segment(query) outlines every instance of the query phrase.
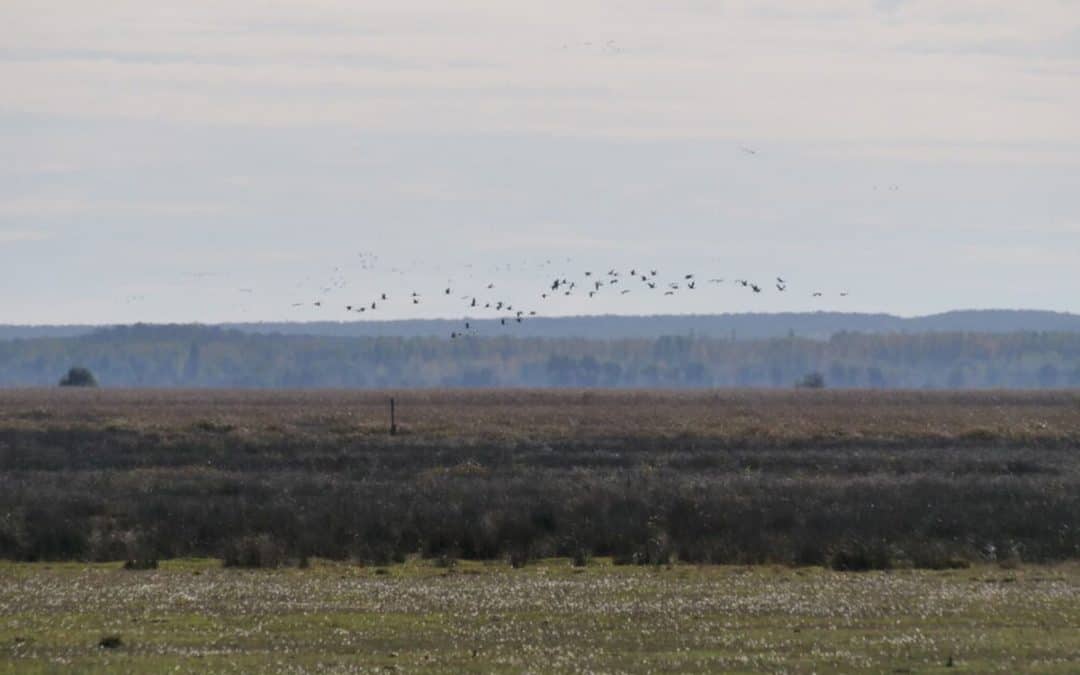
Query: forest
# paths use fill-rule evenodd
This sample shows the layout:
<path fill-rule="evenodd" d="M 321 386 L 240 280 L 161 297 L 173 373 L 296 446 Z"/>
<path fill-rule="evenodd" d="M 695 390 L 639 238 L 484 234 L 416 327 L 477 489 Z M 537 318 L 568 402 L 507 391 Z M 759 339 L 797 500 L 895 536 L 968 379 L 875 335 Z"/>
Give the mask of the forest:
<path fill-rule="evenodd" d="M 841 332 L 823 340 L 792 336 L 757 339 L 680 335 L 644 338 L 596 339 L 504 336 L 426 337 L 343 337 L 308 335 L 259 334 L 224 328 L 196 325 L 137 325 L 101 329 L 85 335 L 0 340 L 0 387 L 53 386 L 73 366 L 87 367 L 103 387 L 260 388 L 471 388 L 475 387 L 618 388 L 790 388 L 813 373 L 821 374 L 820 383 L 829 388 L 982 389 L 1080 388 L 1080 334 L 1071 332 L 1030 332 L 996 333 L 947 332 L 874 334 Z"/>

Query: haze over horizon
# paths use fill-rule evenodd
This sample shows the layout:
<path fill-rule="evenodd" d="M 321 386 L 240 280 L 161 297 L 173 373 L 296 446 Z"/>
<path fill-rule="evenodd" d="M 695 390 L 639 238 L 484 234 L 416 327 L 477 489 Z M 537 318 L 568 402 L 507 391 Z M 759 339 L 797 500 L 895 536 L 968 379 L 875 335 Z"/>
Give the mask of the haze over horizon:
<path fill-rule="evenodd" d="M 0 7 L 0 149 L 0 284 L 6 290 L 3 324 L 371 320 L 462 316 L 461 295 L 479 295 L 494 281 L 502 297 L 543 315 L 839 311 L 922 315 L 961 308 L 1026 308 L 1080 312 L 1080 8 L 1062 1 L 952 3 L 905 0 L 813 2 L 643 2 L 458 3 L 321 0 L 306 3 L 117 1 L 101 7 L 67 0 L 15 0 Z M 554 276 L 643 267 L 727 281 L 689 293 L 538 299 Z M 374 317 L 343 312 L 384 292 L 396 299 L 420 291 L 424 303 L 387 302 Z M 754 295 L 729 283 L 736 278 L 760 280 L 767 292 Z M 787 293 L 771 289 L 776 275 L 789 280 Z"/>

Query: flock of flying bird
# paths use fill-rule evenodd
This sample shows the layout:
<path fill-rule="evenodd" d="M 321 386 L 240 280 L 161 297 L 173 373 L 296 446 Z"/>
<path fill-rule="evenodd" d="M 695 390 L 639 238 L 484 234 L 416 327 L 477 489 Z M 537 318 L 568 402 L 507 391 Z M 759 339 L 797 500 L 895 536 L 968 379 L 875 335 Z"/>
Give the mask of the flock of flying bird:
<path fill-rule="evenodd" d="M 622 270 L 612 268 L 605 272 L 585 271 L 576 278 L 560 275 L 553 278 L 534 298 L 541 303 L 560 297 L 579 296 L 592 299 L 604 294 L 624 296 L 634 292 L 654 293 L 669 296 L 696 291 L 702 281 L 695 273 L 684 273 L 671 280 L 662 279 L 658 270 L 649 268 Z M 536 309 L 515 308 L 517 303 L 499 297 L 495 282 L 488 282 L 479 294 L 470 293 L 457 296 L 464 306 L 466 315 L 493 313 L 503 327 L 539 315 Z M 359 314 L 372 313 L 396 299 L 385 291 L 366 301 L 343 305 L 347 312 Z M 754 294 L 761 294 L 767 289 L 765 284 L 738 277 L 730 282 L 739 288 Z M 452 331 L 449 338 L 454 339 L 477 334 L 474 319 L 464 319 L 462 329 Z M 778 275 L 769 285 L 781 293 L 788 292 L 788 281 Z M 425 296 L 413 290 L 404 301 L 418 306 L 424 302 Z M 704 280 L 704 284 L 715 285 L 727 283 L 724 278 L 709 278 Z M 455 296 L 455 289 L 448 285 L 437 294 L 443 296 Z M 329 306 L 329 301 L 320 299 L 309 304 L 320 309 Z M 822 298 L 825 294 L 821 291 L 812 291 L 811 298 Z M 338 281 L 323 290 L 343 287 Z M 292 307 L 303 307 L 310 303 L 296 302 Z M 840 297 L 848 297 L 848 291 L 838 293 Z"/>

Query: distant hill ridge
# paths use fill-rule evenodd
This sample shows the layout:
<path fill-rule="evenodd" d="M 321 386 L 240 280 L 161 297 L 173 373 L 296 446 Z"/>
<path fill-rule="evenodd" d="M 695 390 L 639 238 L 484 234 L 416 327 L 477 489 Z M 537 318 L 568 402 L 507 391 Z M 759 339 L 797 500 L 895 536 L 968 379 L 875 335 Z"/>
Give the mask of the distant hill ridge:
<path fill-rule="evenodd" d="M 523 322 L 501 327 L 498 319 L 471 319 L 470 323 L 483 335 L 525 337 L 607 339 L 630 338 L 655 338 L 664 336 L 687 335 L 744 340 L 789 336 L 823 339 L 845 332 L 876 334 L 893 333 L 971 332 L 977 333 L 1052 332 L 1080 332 L 1080 315 L 1038 310 L 959 310 L 910 318 L 886 314 L 825 312 L 803 313 L 761 313 L 686 315 L 605 315 L 558 317 L 533 317 Z M 450 319 L 416 319 L 387 321 L 226 323 L 212 327 L 254 334 L 271 334 L 340 337 L 388 336 L 405 337 L 443 336 L 461 328 L 461 321 Z M 32 326 L 0 325 L 0 339 L 23 339 L 47 337 L 74 337 L 88 334 L 109 326 L 77 325 Z"/>

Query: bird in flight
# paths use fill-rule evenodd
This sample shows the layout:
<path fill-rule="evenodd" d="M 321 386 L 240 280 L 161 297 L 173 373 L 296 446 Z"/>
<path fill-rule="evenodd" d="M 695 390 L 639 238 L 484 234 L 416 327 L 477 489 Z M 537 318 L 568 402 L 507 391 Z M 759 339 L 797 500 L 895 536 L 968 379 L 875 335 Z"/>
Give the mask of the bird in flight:
<path fill-rule="evenodd" d="M 639 282 L 650 290 L 660 289 L 665 296 L 677 295 L 681 289 L 696 290 L 700 280 L 695 273 L 684 273 L 667 282 L 659 277 L 659 270 L 645 267 L 622 268 L 618 264 L 605 271 L 602 267 L 578 272 L 581 276 L 562 274 L 554 278 L 548 277 L 550 286 L 538 295 L 546 301 L 557 293 L 571 297 L 580 280 L 589 299 L 598 298 L 603 286 L 618 285 L 626 273 L 628 283 L 617 294 L 623 296 L 632 293 L 630 286 Z M 457 289 L 462 308 L 476 309 L 482 305 L 486 309 L 506 313 L 499 320 L 500 325 L 506 326 L 510 321 L 521 322 L 526 318 L 536 316 L 537 311 L 515 310 L 512 304 L 513 298 L 491 299 L 482 303 L 466 289 Z M 337 305 L 329 296 L 350 284 L 342 276 L 340 268 L 336 268 L 329 286 L 321 289 L 321 298 L 309 304 L 319 307 L 335 305 L 349 312 L 363 313 L 370 309 L 373 313 L 380 306 L 377 301 Z M 764 293 L 764 286 L 742 278 L 736 278 L 731 281 L 738 286 L 752 290 L 755 295 Z M 451 338 L 478 335 L 471 322 L 462 320 L 466 329 L 452 331 Z M 778 292 L 786 292 L 790 287 L 784 276 L 774 276 L 774 286 Z M 422 304 L 423 294 L 413 290 L 409 295 L 412 305 Z M 454 286 L 459 285 L 449 278 L 451 285 L 443 288 L 443 295 L 450 296 L 455 294 Z M 707 284 L 722 284 L 727 280 L 721 277 L 707 278 Z M 811 298 L 821 298 L 828 294 L 811 288 Z M 376 299 L 388 304 L 389 294 L 382 291 Z M 496 271 L 510 271 L 510 265 L 495 266 Z M 490 281 L 482 284 L 489 289 L 494 289 L 497 283 Z M 309 303 L 295 302 L 291 307 L 302 307 Z M 840 297 L 849 297 L 849 291 L 838 292 Z M 748 154 L 757 154 L 756 150 L 747 147 Z M 404 275 L 404 271 L 393 267 L 392 271 Z M 254 290 L 245 288 L 240 292 L 251 292 Z M 473 279 L 471 272 L 467 278 Z"/>

